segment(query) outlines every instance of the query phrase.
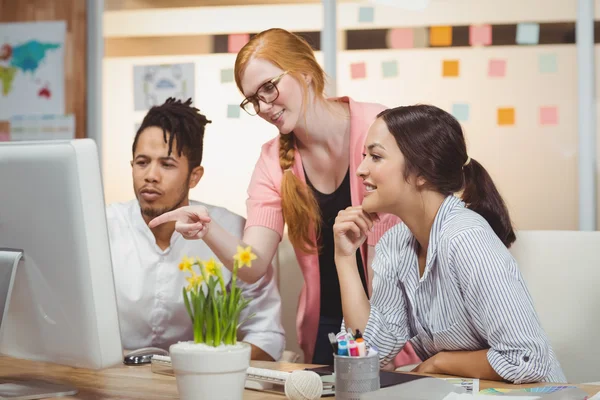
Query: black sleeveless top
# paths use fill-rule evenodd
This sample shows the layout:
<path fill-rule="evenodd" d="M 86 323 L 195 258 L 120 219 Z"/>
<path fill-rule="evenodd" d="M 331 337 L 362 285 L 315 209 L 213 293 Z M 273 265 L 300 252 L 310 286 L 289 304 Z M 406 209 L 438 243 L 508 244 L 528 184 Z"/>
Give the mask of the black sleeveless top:
<path fill-rule="evenodd" d="M 321 232 L 319 238 L 317 239 L 320 251 L 319 256 L 320 282 L 320 315 L 323 316 L 342 319 L 342 311 L 340 287 L 334 257 L 334 249 L 333 226 L 339 211 L 343 210 L 351 205 L 350 179 L 348 170 L 344 179 L 340 186 L 332 194 L 324 194 L 315 189 L 305 172 L 306 182 L 311 189 L 318 203 L 320 210 L 322 219 Z M 366 279 L 359 248 L 356 253 L 356 258 L 360 276 L 365 293 L 367 293 L 366 284 Z"/>

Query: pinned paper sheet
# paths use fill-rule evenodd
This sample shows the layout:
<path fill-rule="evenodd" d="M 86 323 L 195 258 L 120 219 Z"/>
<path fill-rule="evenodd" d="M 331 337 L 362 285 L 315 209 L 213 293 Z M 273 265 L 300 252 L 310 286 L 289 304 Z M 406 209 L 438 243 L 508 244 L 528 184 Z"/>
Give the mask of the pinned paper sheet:
<path fill-rule="evenodd" d="M 432 26 L 430 29 L 430 46 L 452 46 L 452 26 Z"/>
<path fill-rule="evenodd" d="M 452 105 L 452 114 L 458 121 L 463 122 L 468 121 L 469 117 L 469 110 L 470 108 L 468 104 L 462 103 L 456 103 Z"/>
<path fill-rule="evenodd" d="M 414 42 L 414 32 L 412 28 L 395 28 L 388 31 L 387 42 L 389 48 L 396 49 L 411 48 L 415 47 Z"/>
<path fill-rule="evenodd" d="M 65 115 L 19 115 L 11 117 L 10 122 L 10 137 L 12 141 L 43 140 L 70 140 L 75 138 L 75 118 L 73 114 Z"/>
<path fill-rule="evenodd" d="M 469 27 L 469 44 L 472 46 L 487 46 L 492 44 L 492 29 L 491 25 L 487 24 L 485 25 L 473 25 Z"/>
<path fill-rule="evenodd" d="M 221 69 L 220 73 L 221 79 L 221 83 L 229 83 L 234 81 L 234 70 L 230 68 L 226 68 L 228 69 Z"/>
<path fill-rule="evenodd" d="M 359 14 L 358 18 L 359 22 L 364 23 L 370 23 L 374 22 L 374 8 L 372 7 L 360 7 L 359 10 Z"/>
<path fill-rule="evenodd" d="M 556 54 L 540 54 L 538 63 L 539 65 L 539 73 L 556 73 L 558 68 L 557 65 L 557 58 Z"/>
<path fill-rule="evenodd" d="M 392 61 L 383 61 L 382 64 L 382 74 L 384 78 L 388 78 L 395 77 L 398 75 L 398 66 L 396 61 L 394 60 L 390 60 Z"/>
<path fill-rule="evenodd" d="M 236 118 L 240 118 L 240 113 L 241 109 L 239 105 L 231 104 L 229 104 L 227 110 L 227 118 L 235 119 Z"/>
<path fill-rule="evenodd" d="M 492 59 L 489 61 L 488 70 L 488 76 L 491 77 L 504 77 L 506 74 L 506 61 L 501 59 Z"/>
<path fill-rule="evenodd" d="M 539 113 L 539 117 L 540 125 L 558 125 L 558 108 L 555 106 L 546 106 L 544 107 L 540 107 Z"/>
<path fill-rule="evenodd" d="M 366 66 L 364 62 L 360 62 L 358 63 L 353 63 L 350 65 L 351 73 L 351 79 L 362 79 L 366 77 Z"/>
<path fill-rule="evenodd" d="M 538 23 L 520 23 L 517 25 L 517 29 L 516 40 L 517 44 L 526 45 L 539 44 L 539 37 L 540 27 Z"/>
<path fill-rule="evenodd" d="M 443 62 L 442 75 L 444 77 L 458 77 L 459 75 L 459 61 L 457 60 L 444 60 Z"/>
<path fill-rule="evenodd" d="M 232 34 L 228 36 L 228 52 L 231 53 L 235 53 L 239 52 L 244 45 L 248 42 L 250 38 L 250 34 Z"/>
<path fill-rule="evenodd" d="M 515 125 L 515 109 L 513 108 L 498 108 L 497 115 L 497 121 L 498 125 L 503 126 Z"/>

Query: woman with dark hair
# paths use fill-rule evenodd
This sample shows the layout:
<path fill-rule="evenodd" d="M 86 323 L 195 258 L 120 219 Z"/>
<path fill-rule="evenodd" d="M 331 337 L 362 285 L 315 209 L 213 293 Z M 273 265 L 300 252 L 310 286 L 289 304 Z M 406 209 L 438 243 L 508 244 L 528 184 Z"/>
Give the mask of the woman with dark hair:
<path fill-rule="evenodd" d="M 339 213 L 334 226 L 335 262 L 340 282 L 345 326 L 362 330 L 366 343 L 378 349 L 381 365 L 385 365 L 410 342 L 418 356 L 424 361 L 414 371 L 520 383 L 541 381 L 566 382 L 565 377 L 539 321 L 526 285 L 508 248 L 516 240 L 507 208 L 491 178 L 481 164 L 468 156 L 461 125 L 448 113 L 434 106 L 418 105 L 384 110 L 370 128 L 365 144 L 366 154 L 357 171 L 367 190 L 361 206 L 350 207 Z M 386 232 L 376 246 L 372 297 L 370 301 L 360 289 L 360 280 L 356 272 L 354 253 L 363 242 L 377 218 L 375 213 L 388 213 L 398 216 L 403 222 Z M 454 195 L 462 191 L 460 198 Z"/>

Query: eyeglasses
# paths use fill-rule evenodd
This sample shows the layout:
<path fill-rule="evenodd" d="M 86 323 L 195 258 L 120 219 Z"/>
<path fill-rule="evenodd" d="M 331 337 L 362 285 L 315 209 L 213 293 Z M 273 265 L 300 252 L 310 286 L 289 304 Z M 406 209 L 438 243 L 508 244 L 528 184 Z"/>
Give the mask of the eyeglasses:
<path fill-rule="evenodd" d="M 277 85 L 283 76 L 287 74 L 288 70 L 276 77 L 271 79 L 260 86 L 255 94 L 244 99 L 239 106 L 251 116 L 257 115 L 260 111 L 260 101 L 269 104 L 273 103 L 279 96 L 279 92 Z"/>

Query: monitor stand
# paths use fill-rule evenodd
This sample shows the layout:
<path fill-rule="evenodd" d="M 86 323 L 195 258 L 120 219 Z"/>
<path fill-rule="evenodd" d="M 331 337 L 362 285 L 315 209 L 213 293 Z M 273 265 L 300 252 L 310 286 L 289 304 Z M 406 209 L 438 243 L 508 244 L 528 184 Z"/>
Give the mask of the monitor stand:
<path fill-rule="evenodd" d="M 78 390 L 70 386 L 42 381 L 32 380 L 7 382 L 0 382 L 0 399 L 28 400 L 67 396 L 77 394 Z M 2 334 L 2 321 L 7 313 L 17 269 L 19 262 L 23 256 L 23 250 L 0 248 L 0 338 Z M 7 380 L 0 378 L 3 381 Z"/>

